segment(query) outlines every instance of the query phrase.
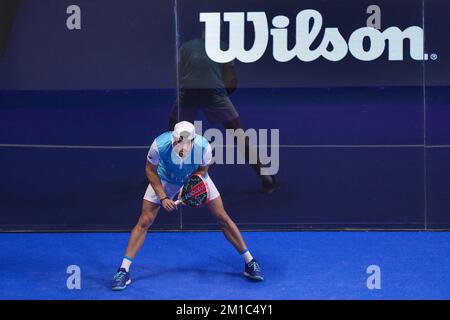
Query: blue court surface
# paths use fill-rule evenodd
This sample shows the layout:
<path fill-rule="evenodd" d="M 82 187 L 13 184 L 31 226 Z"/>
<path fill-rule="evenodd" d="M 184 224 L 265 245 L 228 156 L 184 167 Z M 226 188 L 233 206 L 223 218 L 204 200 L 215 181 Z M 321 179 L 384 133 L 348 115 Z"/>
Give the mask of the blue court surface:
<path fill-rule="evenodd" d="M 252 253 L 260 262 L 267 280 L 260 283 L 253 283 L 241 276 L 243 265 L 241 258 L 228 243 L 220 232 L 151 232 L 131 268 L 132 284 L 123 292 L 110 291 L 111 280 L 121 261 L 128 238 L 127 233 L 68 233 L 0 234 L 1 261 L 0 265 L 1 281 L 0 299 L 266 299 L 450 299 L 450 233 L 446 232 L 245 232 L 244 237 Z M 81 268 L 81 289 L 68 290 L 66 282 L 69 275 L 67 269 L 72 264 Z M 367 268 L 373 264 L 380 268 L 380 289 L 367 289 L 367 279 L 372 275 L 367 273 Z"/>

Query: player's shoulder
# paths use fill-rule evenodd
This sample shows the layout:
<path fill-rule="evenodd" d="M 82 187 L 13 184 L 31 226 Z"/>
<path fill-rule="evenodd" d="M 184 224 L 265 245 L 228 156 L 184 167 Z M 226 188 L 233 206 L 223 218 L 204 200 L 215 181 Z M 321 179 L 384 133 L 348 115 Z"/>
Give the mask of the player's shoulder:
<path fill-rule="evenodd" d="M 161 150 L 168 146 L 171 146 L 172 142 L 172 131 L 168 131 L 161 134 L 157 137 L 155 138 L 154 142 L 158 148 L 159 149 Z"/>
<path fill-rule="evenodd" d="M 199 38 L 194 38 L 189 40 L 188 40 L 184 42 L 182 46 L 188 46 L 193 44 L 197 44 L 200 40 Z"/>
<path fill-rule="evenodd" d="M 171 141 L 172 137 L 172 131 L 168 131 L 164 132 L 154 139 L 160 141 L 165 141 L 167 140 Z"/>
<path fill-rule="evenodd" d="M 183 43 L 180 48 L 182 50 L 189 50 L 194 49 L 202 45 L 202 39 L 196 38 L 193 39 L 189 40 Z"/>
<path fill-rule="evenodd" d="M 208 140 L 201 135 L 197 134 L 194 140 L 194 142 L 195 144 L 202 147 L 203 148 L 207 148 L 210 144 Z"/>

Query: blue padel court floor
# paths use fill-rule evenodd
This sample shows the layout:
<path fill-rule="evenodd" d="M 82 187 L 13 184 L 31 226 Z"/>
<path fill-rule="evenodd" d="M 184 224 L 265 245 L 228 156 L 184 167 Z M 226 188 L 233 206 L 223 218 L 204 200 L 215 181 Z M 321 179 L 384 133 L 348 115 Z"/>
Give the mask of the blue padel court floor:
<path fill-rule="evenodd" d="M 121 262 L 128 238 L 127 233 L 70 233 L 0 234 L 1 265 L 1 282 L 0 299 L 277 299 L 450 299 L 450 233 L 446 232 L 245 232 L 244 237 L 253 255 L 259 260 L 266 279 L 260 283 L 250 282 L 241 275 L 243 268 L 242 259 L 227 242 L 220 232 L 151 232 L 131 268 L 132 283 L 125 291 L 115 292 L 110 290 L 111 279 Z M 81 270 L 81 288 L 69 290 L 67 286 L 67 267 L 76 264 Z M 367 282 L 373 283 L 374 275 L 367 268 L 374 265 L 381 271 L 376 275 L 381 289 L 368 289 Z"/>

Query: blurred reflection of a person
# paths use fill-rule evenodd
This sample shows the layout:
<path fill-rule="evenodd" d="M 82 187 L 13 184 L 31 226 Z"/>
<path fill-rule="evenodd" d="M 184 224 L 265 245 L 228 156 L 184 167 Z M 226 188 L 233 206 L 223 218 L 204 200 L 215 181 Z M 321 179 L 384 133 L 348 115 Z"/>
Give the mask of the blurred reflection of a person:
<path fill-rule="evenodd" d="M 21 2 L 21 0 L 0 0 L 0 63 L 6 51 L 8 41 L 15 18 Z"/>
<path fill-rule="evenodd" d="M 186 42 L 182 45 L 179 51 L 179 86 L 178 101 L 175 101 L 169 116 L 169 129 L 172 130 L 175 124 L 180 121 L 188 121 L 193 123 L 199 110 L 203 112 L 210 124 L 221 124 L 227 129 L 242 129 L 241 121 L 238 113 L 230 99 L 229 95 L 235 91 L 237 86 L 237 78 L 233 62 L 222 64 L 214 61 L 208 57 L 205 48 L 204 31 L 202 38 L 193 39 Z M 256 163 L 250 165 L 261 179 L 261 191 L 265 193 L 270 193 L 274 191 L 276 187 L 276 181 L 274 176 L 261 175 L 261 169 L 262 165 L 258 157 Z M 248 163 L 250 148 L 248 137 L 246 137 L 244 146 L 239 146 L 245 149 L 246 163 Z"/>

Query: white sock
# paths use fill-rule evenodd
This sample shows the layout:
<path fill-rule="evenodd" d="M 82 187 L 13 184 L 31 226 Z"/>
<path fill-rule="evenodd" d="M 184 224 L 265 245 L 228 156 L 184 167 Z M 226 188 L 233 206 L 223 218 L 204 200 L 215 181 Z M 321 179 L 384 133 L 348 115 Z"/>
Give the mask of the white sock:
<path fill-rule="evenodd" d="M 242 256 L 245 262 L 245 263 L 249 263 L 252 259 L 253 261 L 253 256 L 251 254 L 248 249 L 245 249 L 242 253 L 241 251 L 241 256 Z"/>
<path fill-rule="evenodd" d="M 129 271 L 129 269 L 131 264 L 133 260 L 133 259 L 126 256 L 123 259 L 122 263 L 121 268 L 124 268 L 128 273 Z"/>

